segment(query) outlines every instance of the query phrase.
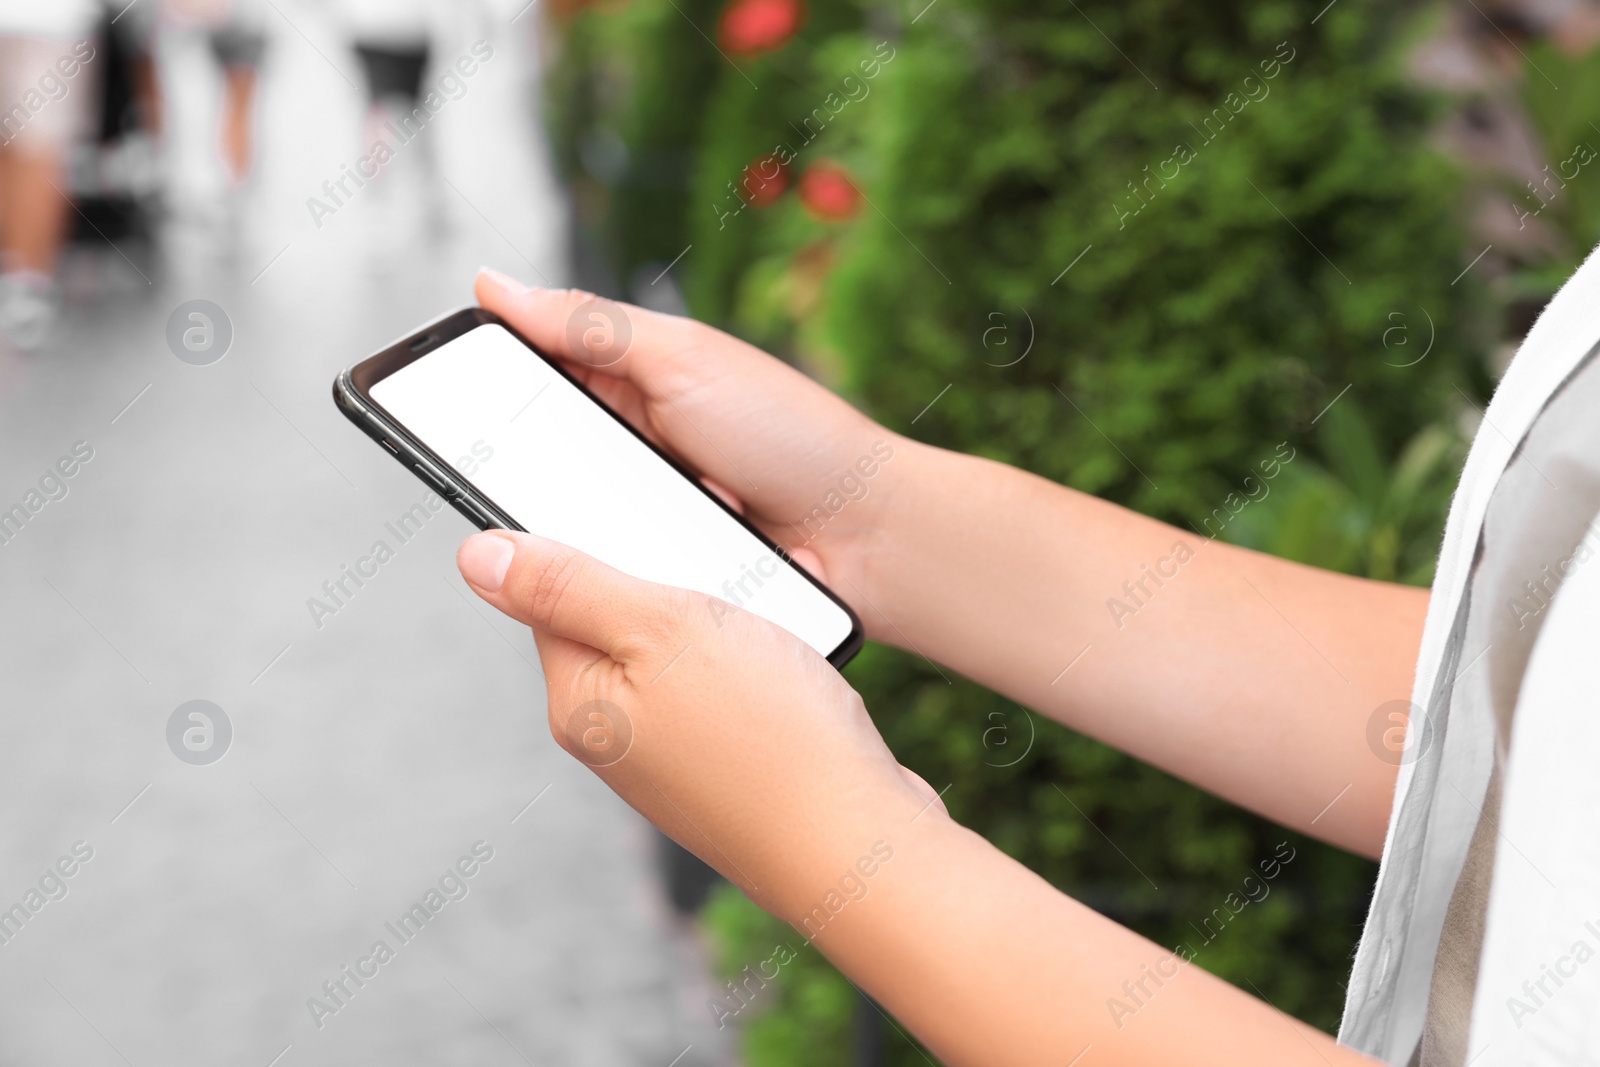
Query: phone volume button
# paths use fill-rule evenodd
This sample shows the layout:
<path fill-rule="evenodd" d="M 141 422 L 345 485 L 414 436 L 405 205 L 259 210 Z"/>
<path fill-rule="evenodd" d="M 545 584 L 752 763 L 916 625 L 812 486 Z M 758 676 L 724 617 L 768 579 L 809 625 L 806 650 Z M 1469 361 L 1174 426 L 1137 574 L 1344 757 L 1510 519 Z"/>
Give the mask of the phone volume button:
<path fill-rule="evenodd" d="M 415 464 L 414 468 L 423 480 L 449 499 L 455 499 L 459 494 L 454 487 L 443 482 L 430 471 L 420 464 Z"/>
<path fill-rule="evenodd" d="M 481 529 L 490 529 L 497 525 L 492 519 L 481 511 L 465 497 L 458 496 L 448 498 L 448 502 L 454 506 L 462 515 Z"/>

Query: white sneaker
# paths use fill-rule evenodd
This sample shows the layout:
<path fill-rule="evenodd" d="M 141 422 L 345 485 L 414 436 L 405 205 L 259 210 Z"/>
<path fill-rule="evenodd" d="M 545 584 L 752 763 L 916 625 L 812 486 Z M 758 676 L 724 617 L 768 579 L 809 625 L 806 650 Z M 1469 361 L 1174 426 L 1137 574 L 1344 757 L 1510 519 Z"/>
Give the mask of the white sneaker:
<path fill-rule="evenodd" d="M 0 275 L 0 331 L 17 347 L 27 351 L 37 350 L 48 341 L 59 315 L 60 305 L 56 283 L 49 276 L 33 271 L 18 271 Z"/>

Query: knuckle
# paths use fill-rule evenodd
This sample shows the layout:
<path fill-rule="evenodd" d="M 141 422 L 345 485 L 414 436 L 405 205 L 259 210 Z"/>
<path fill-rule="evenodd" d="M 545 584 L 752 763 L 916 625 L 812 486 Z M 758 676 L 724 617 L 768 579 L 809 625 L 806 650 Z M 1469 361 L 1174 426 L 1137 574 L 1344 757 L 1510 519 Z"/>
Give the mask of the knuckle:
<path fill-rule="evenodd" d="M 568 288 L 563 295 L 563 310 L 570 315 L 575 313 L 586 304 L 597 299 L 596 295 L 586 290 L 577 288 Z"/>
<path fill-rule="evenodd" d="M 581 573 L 584 565 L 584 558 L 569 552 L 558 552 L 544 559 L 538 563 L 529 577 L 528 594 L 529 605 L 535 619 L 547 623 L 554 619 L 569 589 Z"/>

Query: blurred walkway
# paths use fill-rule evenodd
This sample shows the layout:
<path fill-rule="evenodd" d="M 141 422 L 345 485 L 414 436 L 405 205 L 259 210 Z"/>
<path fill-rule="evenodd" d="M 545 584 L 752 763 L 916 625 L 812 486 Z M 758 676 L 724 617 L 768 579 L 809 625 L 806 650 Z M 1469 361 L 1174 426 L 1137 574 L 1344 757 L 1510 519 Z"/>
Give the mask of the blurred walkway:
<path fill-rule="evenodd" d="M 41 903 L 0 948 L 0 1064 L 159 1065 L 537 1064 L 679 1067 L 727 1062 L 706 1008 L 709 979 L 665 913 L 646 826 L 549 738 L 532 638 L 467 595 L 452 562 L 469 525 L 447 508 L 403 542 L 387 527 L 423 497 L 423 488 L 342 419 L 328 396 L 335 372 L 427 318 L 470 300 L 471 272 L 481 262 L 525 278 L 565 281 L 565 207 L 535 142 L 528 15 L 513 27 L 464 24 L 437 56 L 448 63 L 485 38 L 495 52 L 393 165 L 399 192 L 425 183 L 400 168 L 439 165 L 438 225 L 368 188 L 315 225 L 305 203 L 360 155 L 360 70 L 312 9 L 281 0 L 263 78 L 259 178 L 238 212 L 218 211 L 203 151 L 182 166 L 162 263 L 131 265 L 109 246 L 77 249 L 66 267 L 67 315 L 55 343 L 36 356 L 0 355 L 0 512 L 24 502 L 44 477 L 50 501 L 0 548 L 0 704 L 7 729 L 0 751 L 0 910 Z M 220 305 L 235 334 L 227 356 L 209 367 L 180 363 L 166 343 L 168 314 L 194 298 Z M 168 716 L 193 698 L 220 705 L 235 732 L 227 756 L 207 767 L 183 763 L 167 745 Z M 395 554 L 319 627 L 306 603 L 382 539 Z M 433 890 L 455 896 L 410 940 L 390 928 Z M 198 62 L 171 91 L 197 102 L 209 71 Z M 61 879 L 46 873 L 81 840 L 93 856 Z M 64 497 L 46 474 L 78 448 Z M 480 841 L 472 877 L 440 879 Z M 394 952 L 388 962 L 360 964 L 381 940 Z M 311 996 L 339 1009 L 314 1021 Z M 200 144 L 214 127 L 196 103 Z M 377 970 L 359 986 L 343 968 Z"/>

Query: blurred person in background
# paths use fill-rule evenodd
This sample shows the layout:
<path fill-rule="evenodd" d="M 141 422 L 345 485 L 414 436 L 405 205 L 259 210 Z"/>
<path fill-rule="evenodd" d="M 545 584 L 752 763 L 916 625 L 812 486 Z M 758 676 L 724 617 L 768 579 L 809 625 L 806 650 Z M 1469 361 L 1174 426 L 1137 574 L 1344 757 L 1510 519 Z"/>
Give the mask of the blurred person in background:
<path fill-rule="evenodd" d="M 184 148 L 169 145 L 174 203 L 197 208 L 202 223 L 233 226 L 240 220 L 240 193 L 249 185 L 256 153 L 256 106 L 260 68 L 267 45 L 264 3 L 260 0 L 163 0 L 156 38 L 166 57 L 162 73 L 167 80 L 156 89 L 163 113 L 160 125 L 167 137 L 181 137 L 191 130 L 209 130 L 206 155 L 220 164 L 220 182 L 216 167 L 190 168 Z M 204 51 L 220 74 L 215 117 L 188 110 L 206 102 L 183 100 L 187 93 L 174 90 L 170 82 L 182 80 L 182 60 L 194 58 L 195 51 Z M 192 169 L 198 174 L 214 176 L 209 185 L 203 177 L 189 176 Z"/>
<path fill-rule="evenodd" d="M 337 10 L 365 77 L 369 97 L 362 138 L 363 148 L 382 142 L 394 148 L 407 137 L 400 127 L 422 103 L 435 34 L 435 21 L 443 12 L 433 0 L 339 0 Z M 416 152 L 397 151 L 371 182 L 371 201 L 375 214 L 372 247 L 381 252 L 408 246 L 414 238 L 436 234 L 439 221 L 432 188 L 437 166 L 431 154 L 431 138 L 422 137 Z"/>
<path fill-rule="evenodd" d="M 249 178 L 254 152 L 255 104 L 260 64 L 267 43 L 257 6 L 242 0 L 210 0 L 211 7 L 225 10 L 221 17 L 212 23 L 208 35 L 211 52 L 223 71 L 223 110 L 220 137 L 221 151 L 235 185 L 242 185 Z M 205 0 L 181 0 L 189 4 L 198 4 Z"/>
<path fill-rule="evenodd" d="M 69 231 L 72 206 L 65 193 L 67 152 L 89 130 L 97 103 L 94 43 L 90 39 L 99 11 L 93 0 L 0 0 L 0 330 L 15 344 L 27 350 L 43 344 L 58 313 L 59 297 L 55 276 L 60 251 Z"/>

